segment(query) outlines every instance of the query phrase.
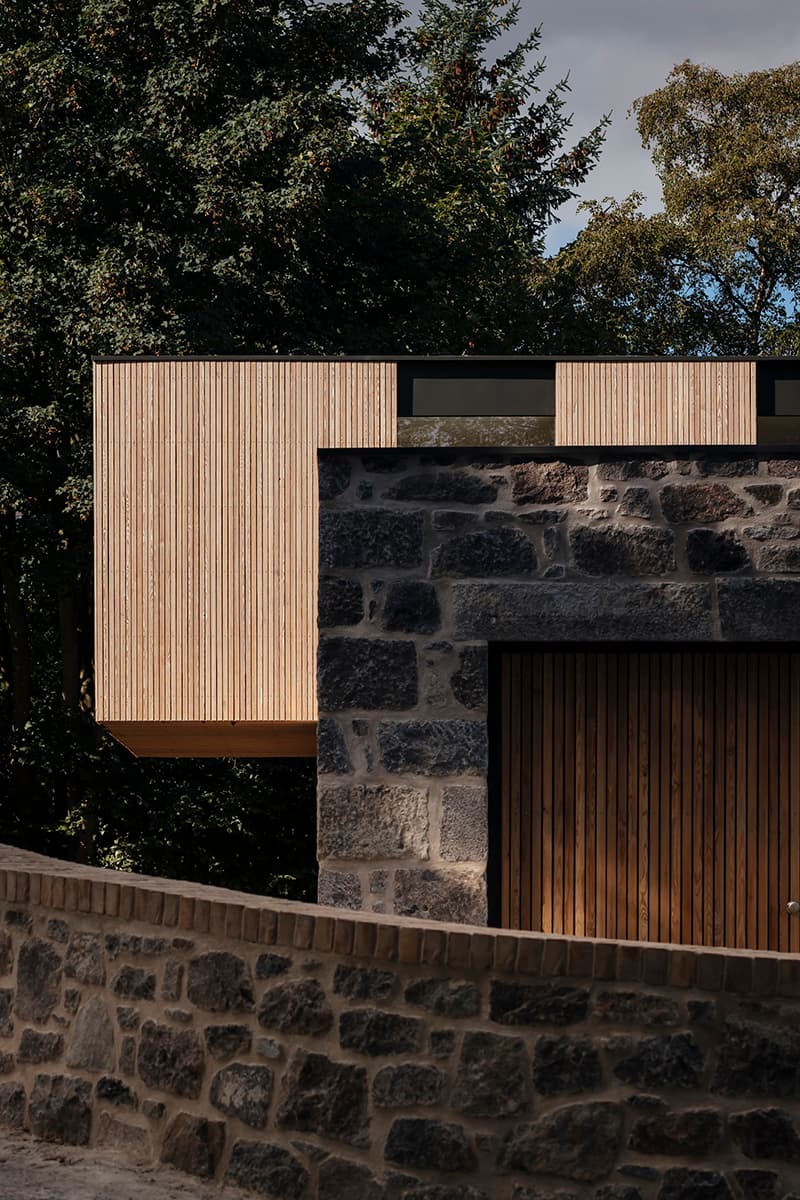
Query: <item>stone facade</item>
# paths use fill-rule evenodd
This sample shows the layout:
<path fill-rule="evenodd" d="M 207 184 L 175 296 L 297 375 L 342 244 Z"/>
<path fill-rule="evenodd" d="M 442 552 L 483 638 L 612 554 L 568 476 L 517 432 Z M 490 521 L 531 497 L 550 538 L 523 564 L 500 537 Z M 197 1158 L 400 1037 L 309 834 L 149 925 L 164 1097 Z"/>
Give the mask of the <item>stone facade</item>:
<path fill-rule="evenodd" d="M 713 1196 L 725 1200 L 789 1199 L 800 1191 L 800 968 L 792 956 L 714 952 L 487 931 L 332 910 L 71 866 L 0 847 L 0 1004 L 0 1126 L 61 1144 L 107 1147 L 143 1163 L 169 1163 L 193 1177 L 227 1182 L 273 1200 L 687 1200 Z M 43 999 L 34 1012 L 29 999 L 36 989 Z"/>
<path fill-rule="evenodd" d="M 478 924 L 486 921 L 489 644 L 552 641 L 698 642 L 800 641 L 800 456 L 764 454 L 748 449 L 667 452 L 595 451 L 321 451 L 318 813 L 321 901 L 348 908 Z"/>

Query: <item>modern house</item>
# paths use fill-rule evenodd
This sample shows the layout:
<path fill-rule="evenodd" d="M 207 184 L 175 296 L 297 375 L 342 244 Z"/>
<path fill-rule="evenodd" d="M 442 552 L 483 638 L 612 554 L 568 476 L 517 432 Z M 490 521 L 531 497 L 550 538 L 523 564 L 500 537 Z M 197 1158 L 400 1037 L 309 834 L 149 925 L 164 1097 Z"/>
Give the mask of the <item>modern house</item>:
<path fill-rule="evenodd" d="M 800 894 L 800 360 L 513 359 L 102 359 L 95 363 L 97 719 L 136 755 L 318 756 L 320 899 L 349 908 L 600 937 L 800 952 L 800 919 L 786 909 Z"/>

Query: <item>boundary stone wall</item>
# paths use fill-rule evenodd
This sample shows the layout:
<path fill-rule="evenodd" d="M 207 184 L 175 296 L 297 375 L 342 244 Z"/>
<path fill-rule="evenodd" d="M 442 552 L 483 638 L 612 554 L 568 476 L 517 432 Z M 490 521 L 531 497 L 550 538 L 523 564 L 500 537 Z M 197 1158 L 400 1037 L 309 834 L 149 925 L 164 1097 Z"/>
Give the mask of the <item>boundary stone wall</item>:
<path fill-rule="evenodd" d="M 320 500 L 318 811 L 319 900 L 336 906 L 479 924 L 487 919 L 489 644 L 535 642 L 800 642 L 800 455 L 790 450 L 682 447 L 676 449 L 400 450 L 319 452 Z"/>
<path fill-rule="evenodd" d="M 800 1193 L 800 958 L 783 955 L 715 951 L 512 933 L 340 911 L 81 867 L 0 846 L 0 1124 L 54 1142 L 121 1149 L 140 1161 L 170 1163 L 196 1177 L 219 1180 L 276 1200 L 789 1200 Z"/>

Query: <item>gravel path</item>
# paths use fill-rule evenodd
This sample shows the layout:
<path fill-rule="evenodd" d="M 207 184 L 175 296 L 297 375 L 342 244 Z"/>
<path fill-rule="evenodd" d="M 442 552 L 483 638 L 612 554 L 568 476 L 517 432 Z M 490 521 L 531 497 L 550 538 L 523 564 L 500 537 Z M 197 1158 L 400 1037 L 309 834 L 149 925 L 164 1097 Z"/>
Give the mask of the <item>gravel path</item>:
<path fill-rule="evenodd" d="M 193 1200 L 252 1200 L 252 1194 L 248 1195 L 237 1188 L 222 1188 L 193 1179 L 167 1166 L 160 1167 L 136 1166 L 105 1152 L 42 1143 L 24 1135 L 5 1135 L 0 1135 L 0 1200 Z"/>

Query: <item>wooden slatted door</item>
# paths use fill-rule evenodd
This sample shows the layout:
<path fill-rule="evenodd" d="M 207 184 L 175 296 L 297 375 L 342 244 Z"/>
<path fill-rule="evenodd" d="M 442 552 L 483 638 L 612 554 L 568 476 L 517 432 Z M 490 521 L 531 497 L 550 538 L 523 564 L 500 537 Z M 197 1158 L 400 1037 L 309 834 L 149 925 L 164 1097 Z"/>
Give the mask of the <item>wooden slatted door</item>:
<path fill-rule="evenodd" d="M 590 936 L 800 952 L 800 918 L 787 915 L 786 901 L 800 898 L 800 651 L 705 647 L 701 649 L 502 651 L 500 674 L 501 735 L 500 786 L 501 924 L 505 927 Z"/>

